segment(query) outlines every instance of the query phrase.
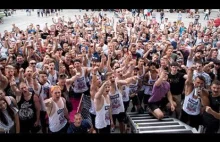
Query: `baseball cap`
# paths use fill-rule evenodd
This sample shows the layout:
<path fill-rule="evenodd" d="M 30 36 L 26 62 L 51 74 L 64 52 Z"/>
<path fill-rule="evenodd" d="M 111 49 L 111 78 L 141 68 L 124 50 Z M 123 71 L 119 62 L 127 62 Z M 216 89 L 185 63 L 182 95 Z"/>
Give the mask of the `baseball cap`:
<path fill-rule="evenodd" d="M 179 59 L 178 57 L 176 61 L 178 62 L 182 62 L 183 60 L 184 59 L 180 57 Z"/>

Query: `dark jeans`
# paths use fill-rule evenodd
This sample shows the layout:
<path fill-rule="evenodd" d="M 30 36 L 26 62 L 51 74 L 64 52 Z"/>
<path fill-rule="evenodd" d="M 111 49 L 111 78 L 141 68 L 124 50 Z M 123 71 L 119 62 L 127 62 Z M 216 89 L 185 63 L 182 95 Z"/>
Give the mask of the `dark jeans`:
<path fill-rule="evenodd" d="M 48 119 L 46 111 L 40 111 L 40 119 L 41 123 L 42 131 L 44 134 L 47 133 L 47 129 L 49 125 L 48 124 Z"/>
<path fill-rule="evenodd" d="M 187 124 L 187 123 L 192 127 L 196 128 L 198 130 L 199 125 L 201 125 L 202 118 L 200 114 L 198 115 L 191 115 L 187 114 L 184 110 L 182 110 L 180 120 Z"/>

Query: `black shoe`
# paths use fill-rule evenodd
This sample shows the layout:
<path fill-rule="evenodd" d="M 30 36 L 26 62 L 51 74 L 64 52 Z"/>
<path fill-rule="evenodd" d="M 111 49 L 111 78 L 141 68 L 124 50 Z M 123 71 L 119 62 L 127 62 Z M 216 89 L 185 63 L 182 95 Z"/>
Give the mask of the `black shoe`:
<path fill-rule="evenodd" d="M 135 112 L 136 110 L 136 108 L 134 107 L 132 107 L 131 112 Z"/>

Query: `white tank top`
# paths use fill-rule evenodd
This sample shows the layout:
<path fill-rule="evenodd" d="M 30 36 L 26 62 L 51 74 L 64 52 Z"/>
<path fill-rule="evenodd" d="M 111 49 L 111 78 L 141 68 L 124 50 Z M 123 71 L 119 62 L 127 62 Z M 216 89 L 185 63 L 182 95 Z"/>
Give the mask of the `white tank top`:
<path fill-rule="evenodd" d="M 87 78 L 90 85 L 91 85 L 92 78 L 92 74 L 90 73 L 89 77 Z M 101 79 L 101 77 L 98 71 L 97 70 L 96 75 L 99 76 Z"/>
<path fill-rule="evenodd" d="M 58 103 L 53 102 L 53 106 L 55 110 L 55 113 L 51 116 L 49 116 L 49 125 L 50 131 L 54 132 L 58 132 L 60 130 L 66 125 L 67 121 L 67 120 L 64 116 L 64 104 L 62 99 L 61 97 L 59 101 L 62 101 L 62 106 L 60 109 L 57 104 Z"/>
<path fill-rule="evenodd" d="M 96 115 L 95 107 L 94 102 L 95 101 L 91 99 L 91 106 L 89 110 L 90 113 L 94 115 Z"/>
<path fill-rule="evenodd" d="M 3 110 L 2 112 L 5 117 L 8 124 L 6 126 L 1 120 L 0 123 L 0 129 L 2 129 L 6 132 L 4 133 L 9 133 L 10 129 L 14 126 L 14 122 L 11 118 L 7 111 L 8 110 Z"/>
<path fill-rule="evenodd" d="M 143 71 L 142 75 L 139 76 L 139 78 L 143 81 L 145 73 L 145 69 L 143 65 Z M 141 91 L 143 91 L 145 88 L 143 84 L 140 90 Z"/>
<path fill-rule="evenodd" d="M 112 95 L 110 91 L 109 93 L 110 99 L 112 111 L 112 114 L 118 114 L 122 112 L 124 112 L 124 106 L 123 102 L 122 95 L 117 86 L 117 84 L 115 81 L 115 86 L 116 86 L 114 95 L 113 93 Z"/>
<path fill-rule="evenodd" d="M 193 95 L 195 91 L 195 89 L 193 89 L 193 90 L 189 95 L 185 96 L 184 102 L 183 105 L 183 109 L 187 114 L 192 115 L 196 115 L 200 114 L 201 103 L 199 98 L 195 99 L 194 97 L 193 99 Z"/>
<path fill-rule="evenodd" d="M 130 95 L 137 92 L 138 86 L 138 82 L 137 80 L 135 84 L 131 83 L 129 86 L 129 95 Z"/>
<path fill-rule="evenodd" d="M 154 80 L 152 79 L 150 71 L 149 72 L 149 77 L 148 84 L 153 85 L 151 86 L 149 86 L 145 85 L 145 89 L 144 94 L 148 95 L 152 95 L 153 86 L 156 81 L 158 80 L 156 79 Z"/>
<path fill-rule="evenodd" d="M 129 100 L 129 87 L 127 85 L 123 85 L 121 90 L 122 94 L 121 92 L 122 96 L 123 102 L 128 102 Z"/>
<path fill-rule="evenodd" d="M 88 90 L 88 88 L 85 75 L 84 69 L 82 69 L 82 73 L 81 77 L 77 78 L 74 82 L 74 88 L 73 88 L 75 93 L 82 93 Z"/>
<path fill-rule="evenodd" d="M 50 81 L 51 85 L 56 85 L 56 84 L 58 80 L 58 74 L 56 70 L 54 75 L 53 75 L 49 73 L 48 74 L 48 80 Z"/>
<path fill-rule="evenodd" d="M 110 125 L 110 111 L 109 113 L 110 104 L 107 104 L 107 103 L 104 96 L 102 96 L 104 99 L 104 104 L 100 110 L 98 111 L 96 111 L 95 123 L 95 127 L 98 129 L 101 129 L 107 127 L 107 125 Z"/>

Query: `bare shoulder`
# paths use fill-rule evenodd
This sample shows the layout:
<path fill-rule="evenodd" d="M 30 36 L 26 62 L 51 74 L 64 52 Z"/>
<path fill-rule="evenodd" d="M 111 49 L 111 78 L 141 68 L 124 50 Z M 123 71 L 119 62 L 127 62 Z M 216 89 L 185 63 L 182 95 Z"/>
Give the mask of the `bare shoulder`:
<path fill-rule="evenodd" d="M 64 103 L 66 103 L 66 99 L 62 97 L 60 98 L 62 99 Z"/>

